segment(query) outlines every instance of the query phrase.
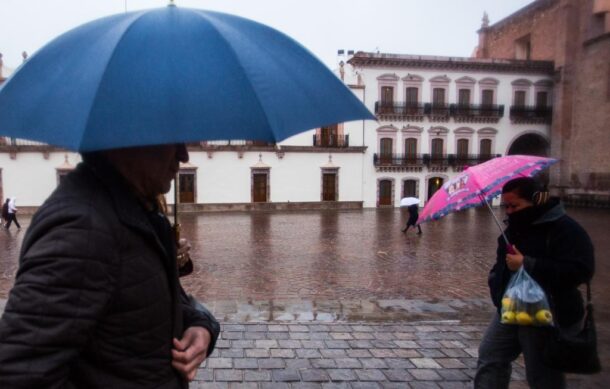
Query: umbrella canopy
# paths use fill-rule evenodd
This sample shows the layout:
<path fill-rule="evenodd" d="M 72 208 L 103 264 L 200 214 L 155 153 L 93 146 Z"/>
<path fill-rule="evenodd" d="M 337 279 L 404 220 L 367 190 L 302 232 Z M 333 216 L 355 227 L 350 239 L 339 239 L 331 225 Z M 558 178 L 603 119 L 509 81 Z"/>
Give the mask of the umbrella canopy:
<path fill-rule="evenodd" d="M 408 207 L 412 205 L 415 205 L 420 203 L 420 201 L 418 198 L 412 197 L 405 197 L 400 200 L 400 207 Z"/>
<path fill-rule="evenodd" d="M 485 204 L 500 194 L 504 184 L 514 178 L 521 177 L 531 177 L 559 160 L 558 159 L 523 155 L 509 155 L 511 156 L 498 157 L 477 165 L 467 168 L 456 177 L 446 182 L 430 199 L 426 204 L 419 218 L 420 223 L 441 218 L 451 212 Z"/>
<path fill-rule="evenodd" d="M 307 50 L 286 35 L 259 23 L 227 14 L 170 6 L 164 8 L 120 14 L 96 20 L 63 34 L 38 51 L 0 88 L 0 134 L 39 141 L 77 151 L 88 151 L 137 146 L 210 140 L 242 139 L 268 141 L 279 141 L 303 131 L 325 125 L 359 119 L 376 119 L 339 79 Z"/>

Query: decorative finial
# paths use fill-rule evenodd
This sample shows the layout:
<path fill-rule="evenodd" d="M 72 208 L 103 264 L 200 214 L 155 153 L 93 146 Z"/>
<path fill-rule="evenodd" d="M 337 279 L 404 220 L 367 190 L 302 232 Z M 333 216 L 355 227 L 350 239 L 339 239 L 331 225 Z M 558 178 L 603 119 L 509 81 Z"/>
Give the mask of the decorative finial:
<path fill-rule="evenodd" d="M 487 12 L 484 12 L 482 20 L 482 23 L 481 27 L 484 28 L 489 27 L 489 18 Z"/>
<path fill-rule="evenodd" d="M 24 62 L 26 61 L 28 57 L 28 53 L 25 51 L 22 52 L 22 57 Z"/>
<path fill-rule="evenodd" d="M 262 153 L 259 153 L 259 162 L 263 163 L 262 162 Z"/>
<path fill-rule="evenodd" d="M 340 61 L 339 66 L 340 64 L 340 70 L 339 68 L 340 76 L 341 79 L 343 82 L 345 73 L 344 66 L 345 65 L 344 61 Z"/>
<path fill-rule="evenodd" d="M 329 154 L 329 158 L 328 163 L 331 164 L 332 164 L 332 156 L 333 155 Z"/>

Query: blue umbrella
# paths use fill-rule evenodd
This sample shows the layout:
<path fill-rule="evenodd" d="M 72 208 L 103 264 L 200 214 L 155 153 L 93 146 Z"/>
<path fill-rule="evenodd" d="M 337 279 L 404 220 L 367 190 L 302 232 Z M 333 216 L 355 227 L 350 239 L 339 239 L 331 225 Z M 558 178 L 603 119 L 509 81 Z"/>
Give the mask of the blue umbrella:
<path fill-rule="evenodd" d="M 77 151 L 88 151 L 137 146 L 210 140 L 243 139 L 267 141 L 280 141 L 297 133 L 324 125 L 360 119 L 376 119 L 370 112 L 341 81 L 307 50 L 291 38 L 271 28 L 250 20 L 226 14 L 171 6 L 165 8 L 120 14 L 96 20 L 65 33 L 38 51 L 0 88 L 0 134 L 39 141 Z"/>

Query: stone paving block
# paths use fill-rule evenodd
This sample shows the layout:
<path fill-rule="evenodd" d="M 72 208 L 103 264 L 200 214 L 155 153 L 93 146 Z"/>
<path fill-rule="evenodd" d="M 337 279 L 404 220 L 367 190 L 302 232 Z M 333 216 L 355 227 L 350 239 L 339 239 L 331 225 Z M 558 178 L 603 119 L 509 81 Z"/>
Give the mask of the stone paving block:
<path fill-rule="evenodd" d="M 348 349 L 346 350 L 345 350 L 348 356 L 352 358 L 365 358 L 372 357 L 372 354 L 367 350 L 369 349 Z"/>
<path fill-rule="evenodd" d="M 396 339 L 401 340 L 413 340 L 417 338 L 415 334 L 412 332 L 398 332 L 394 333 Z"/>
<path fill-rule="evenodd" d="M 442 389 L 468 389 L 472 388 L 472 383 L 467 382 L 451 381 L 449 382 L 440 382 L 439 385 Z M 517 389 L 513 387 L 515 386 L 511 386 L 512 389 Z"/>
<path fill-rule="evenodd" d="M 439 330 L 438 328 L 434 326 L 424 325 L 416 325 L 415 327 L 415 331 L 418 332 L 438 332 Z"/>
<path fill-rule="evenodd" d="M 270 353 L 269 350 L 265 349 L 246 349 L 245 352 L 246 357 L 251 358 L 264 358 L 269 357 Z"/>
<path fill-rule="evenodd" d="M 383 359 L 369 358 L 361 358 L 360 361 L 362 364 L 364 368 L 375 369 L 383 369 L 388 368 L 388 366 Z"/>
<path fill-rule="evenodd" d="M 382 332 L 374 334 L 374 337 L 378 340 L 392 340 L 396 339 L 394 333 L 390 332 Z"/>
<path fill-rule="evenodd" d="M 354 339 L 361 340 L 370 340 L 375 339 L 375 335 L 373 333 L 367 332 L 355 332 L 352 334 Z"/>
<path fill-rule="evenodd" d="M 374 347 L 370 340 L 350 340 L 349 339 L 348 344 L 352 349 L 361 349 L 359 348 L 365 349 L 369 349 Z"/>
<path fill-rule="evenodd" d="M 378 389 L 382 387 L 377 383 L 371 382 L 353 382 L 349 384 L 351 384 L 351 388 L 354 389 Z"/>
<path fill-rule="evenodd" d="M 347 356 L 346 350 L 344 349 L 320 349 L 320 352 L 324 358 L 342 358 Z"/>
<path fill-rule="evenodd" d="M 328 340 L 324 341 L 326 343 L 326 347 L 330 349 L 348 349 L 349 347 L 348 343 L 346 341 L 342 340 Z"/>
<path fill-rule="evenodd" d="M 355 332 L 373 332 L 373 330 L 370 326 L 366 325 L 351 325 L 351 330 Z"/>
<path fill-rule="evenodd" d="M 244 380 L 247 381 L 257 382 L 266 381 L 270 381 L 271 379 L 271 371 L 269 370 L 245 370 L 244 373 Z"/>
<path fill-rule="evenodd" d="M 406 369 L 386 369 L 382 370 L 383 374 L 387 377 L 387 380 L 395 382 L 405 382 L 412 381 L 413 377 L 410 375 Z"/>
<path fill-rule="evenodd" d="M 464 370 L 456 369 L 438 369 L 437 372 L 444 380 L 453 381 L 465 381 L 469 382 L 471 381 L 471 377 L 470 377 L 466 374 Z"/>
<path fill-rule="evenodd" d="M 374 348 L 398 348 L 394 340 L 372 340 L 371 342 Z"/>
<path fill-rule="evenodd" d="M 299 358 L 320 358 L 322 357 L 319 351 L 315 349 L 296 349 L 296 352 Z"/>
<path fill-rule="evenodd" d="M 334 360 L 337 368 L 350 369 L 354 369 L 361 368 L 362 364 L 358 359 L 354 358 L 335 358 Z"/>
<path fill-rule="evenodd" d="M 233 349 L 237 348 L 248 349 L 253 348 L 255 344 L 253 340 L 233 340 L 231 343 L 231 348 Z"/>
<path fill-rule="evenodd" d="M 288 325 L 289 331 L 292 332 L 309 332 L 309 328 L 305 325 Z"/>
<path fill-rule="evenodd" d="M 440 350 L 442 349 L 420 349 L 419 351 L 421 355 L 422 356 L 428 358 L 441 358 L 445 357 L 445 354 Z"/>
<path fill-rule="evenodd" d="M 279 348 L 281 349 L 270 349 L 271 357 L 276 358 L 294 358 L 295 356 L 295 351 L 292 349 L 283 349 Z"/>
<path fill-rule="evenodd" d="M 441 348 L 441 344 L 437 341 L 431 340 L 418 340 L 417 342 L 421 348 L 430 349 L 437 348 Z"/>
<path fill-rule="evenodd" d="M 426 382 L 422 381 L 423 382 L 413 382 L 409 383 L 409 387 L 412 389 L 438 389 L 441 387 L 438 385 L 434 382 L 429 382 L 431 381 Z"/>
<path fill-rule="evenodd" d="M 418 368 L 421 369 L 437 369 L 442 367 L 434 360 L 435 359 L 430 358 L 413 358 L 409 359 L 409 361 Z"/>
<path fill-rule="evenodd" d="M 245 332 L 244 335 L 244 339 L 249 340 L 267 339 L 267 333 L 263 332 Z"/>
<path fill-rule="evenodd" d="M 476 348 L 467 348 L 463 350 L 471 356 L 471 357 L 478 358 L 478 347 Z"/>
<path fill-rule="evenodd" d="M 396 357 L 396 355 L 392 349 L 370 349 L 371 354 L 375 357 L 378 358 L 391 358 Z"/>
<path fill-rule="evenodd" d="M 214 377 L 215 381 L 226 381 L 226 382 L 230 381 L 239 382 L 243 381 L 243 370 L 227 369 L 214 369 Z"/>
<path fill-rule="evenodd" d="M 372 381 L 377 382 L 384 381 L 387 379 L 386 378 L 380 369 L 361 369 L 359 370 L 354 370 L 355 373 L 360 381 Z"/>
<path fill-rule="evenodd" d="M 221 349 L 223 350 L 219 350 L 219 352 L 218 356 L 226 358 L 240 358 L 244 356 L 244 350 L 242 349 Z"/>
<path fill-rule="evenodd" d="M 288 332 L 288 328 L 289 329 L 287 325 L 283 325 L 269 324 L 268 327 L 268 332 Z"/>
<path fill-rule="evenodd" d="M 272 371 L 272 377 L 274 381 L 281 382 L 296 382 L 301 381 L 301 377 L 298 371 L 293 369 L 276 369 Z"/>
<path fill-rule="evenodd" d="M 310 333 L 306 332 L 291 332 L 289 335 L 290 339 L 297 340 L 309 340 L 311 337 Z"/>
<path fill-rule="evenodd" d="M 349 369 L 327 369 L 328 376 L 329 376 L 332 381 L 354 381 L 358 380 L 358 378 L 354 371 Z"/>
<path fill-rule="evenodd" d="M 331 339 L 330 334 L 329 332 L 313 332 L 309 333 L 309 339 L 314 340 L 324 340 Z"/>
<path fill-rule="evenodd" d="M 242 324 L 223 324 L 221 329 L 223 333 L 228 332 L 234 331 L 239 332 L 243 332 L 246 330 L 246 326 Z"/>
<path fill-rule="evenodd" d="M 385 358 L 384 361 L 391 368 L 415 368 L 415 367 L 408 359 L 404 358 Z"/>
<path fill-rule="evenodd" d="M 190 389 L 229 389 L 229 384 L 226 382 L 197 382 L 195 383 L 191 383 L 189 386 Z"/>
<path fill-rule="evenodd" d="M 229 383 L 229 389 L 258 389 L 258 384 L 254 382 L 246 383 L 238 383 L 233 382 Z"/>
<path fill-rule="evenodd" d="M 284 359 L 280 358 L 260 358 L 262 359 L 258 359 L 258 364 L 260 369 L 278 369 L 285 368 L 285 363 Z"/>
<path fill-rule="evenodd" d="M 243 333 L 241 332 L 223 332 L 222 335 L 223 340 L 234 340 L 241 339 Z"/>
<path fill-rule="evenodd" d="M 321 324 L 314 324 L 309 326 L 309 330 L 312 332 L 329 332 L 329 328 L 331 328 L 327 325 Z"/>
<path fill-rule="evenodd" d="M 350 325 L 339 324 L 335 324 L 335 325 L 329 327 L 330 329 L 329 333 L 330 332 L 351 332 L 351 330 L 352 330 Z"/>
<path fill-rule="evenodd" d="M 444 340 L 440 342 L 442 346 L 442 347 L 451 349 L 452 348 L 462 349 L 465 348 L 464 342 L 463 344 L 462 342 L 455 340 Z"/>
<path fill-rule="evenodd" d="M 394 342 L 399 348 L 408 349 L 415 349 L 421 347 L 415 341 L 409 340 L 395 340 Z"/>
<path fill-rule="evenodd" d="M 201 368 L 197 370 L 197 372 L 195 378 L 196 381 L 209 381 L 207 382 L 213 381 L 213 374 L 212 370 L 205 368 L 207 369 L 201 369 Z"/>
<path fill-rule="evenodd" d="M 408 371 L 416 380 L 425 381 L 434 381 L 441 380 L 442 378 L 435 370 L 431 369 L 408 369 Z"/>
<path fill-rule="evenodd" d="M 310 359 L 300 359 L 296 358 L 298 359 L 288 359 L 284 362 L 286 362 L 286 368 L 289 369 L 295 369 L 310 368 L 312 367 Z"/>
<path fill-rule="evenodd" d="M 349 340 L 353 339 L 353 337 L 350 333 L 344 332 L 329 332 L 331 339 L 336 340 Z"/>
<path fill-rule="evenodd" d="M 415 358 L 423 356 L 416 350 L 418 349 L 395 349 L 394 352 L 398 357 L 405 358 Z"/>
<path fill-rule="evenodd" d="M 444 368 L 446 369 L 467 368 L 459 359 L 455 358 L 437 358 L 434 360 Z"/>
<path fill-rule="evenodd" d="M 218 339 L 215 345 L 216 350 L 217 349 L 230 348 L 231 346 L 231 342 L 228 340 L 222 339 Z M 222 337 L 222 332 L 221 335 Z"/>
<path fill-rule="evenodd" d="M 287 349 L 287 348 L 291 349 L 300 348 L 302 347 L 301 341 L 297 340 L 278 340 L 279 347 L 283 349 Z"/>
<path fill-rule="evenodd" d="M 458 358 L 462 358 L 469 357 L 471 356 L 464 351 L 465 350 L 459 349 L 441 349 L 441 350 L 447 357 Z"/>
<path fill-rule="evenodd" d="M 233 364 L 236 369 L 257 369 L 258 367 L 258 359 L 256 358 L 237 358 L 233 359 Z"/>
<path fill-rule="evenodd" d="M 271 332 L 266 334 L 268 339 L 279 340 L 285 340 L 290 339 L 290 334 L 287 332 Z"/>
<path fill-rule="evenodd" d="M 339 382 L 335 383 L 323 383 L 322 386 L 323 389 L 351 389 L 351 387 L 348 383 L 342 382 Z"/>
<path fill-rule="evenodd" d="M 278 341 L 276 340 L 255 340 L 255 347 L 261 349 L 279 348 Z"/>
<path fill-rule="evenodd" d="M 227 368 L 229 369 L 233 367 L 232 360 L 232 358 L 209 358 L 208 361 L 207 367 L 212 369 L 217 368 Z"/>
<path fill-rule="evenodd" d="M 407 383 L 391 382 L 381 382 L 380 384 L 383 389 L 402 389 L 409 388 L 408 384 Z"/>
<path fill-rule="evenodd" d="M 324 341 L 320 340 L 301 340 L 302 348 L 313 349 L 321 349 L 326 347 L 326 345 Z"/>
<path fill-rule="evenodd" d="M 276 382 L 269 383 L 263 382 L 265 383 L 260 383 L 259 385 L 261 389 L 290 389 L 290 385 L 286 383 Z"/>
<path fill-rule="evenodd" d="M 297 382 L 299 383 L 295 383 L 291 384 L 291 389 L 322 389 L 323 387 L 321 383 L 313 382 Z"/>
<path fill-rule="evenodd" d="M 326 368 L 333 368 L 337 367 L 336 364 L 335 360 L 331 359 L 327 359 L 323 358 L 324 359 L 312 359 L 311 362 L 313 368 L 325 369 Z"/>
<path fill-rule="evenodd" d="M 301 376 L 303 381 L 308 382 L 322 382 L 329 381 L 329 377 L 325 370 L 321 369 L 317 369 L 304 369 L 300 371 Z"/>
<path fill-rule="evenodd" d="M 251 325 L 247 325 L 246 327 L 246 331 L 249 332 L 267 332 L 267 325 L 265 324 L 255 324 Z"/>

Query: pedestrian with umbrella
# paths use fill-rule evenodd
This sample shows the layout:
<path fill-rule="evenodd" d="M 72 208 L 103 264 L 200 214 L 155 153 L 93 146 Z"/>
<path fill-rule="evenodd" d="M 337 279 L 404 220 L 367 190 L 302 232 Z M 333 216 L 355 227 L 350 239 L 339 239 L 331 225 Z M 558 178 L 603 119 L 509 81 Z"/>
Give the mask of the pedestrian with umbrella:
<path fill-rule="evenodd" d="M 358 119 L 375 118 L 328 69 L 295 41 L 264 25 L 226 14 L 170 7 L 115 15 L 88 23 L 57 38 L 29 59 L 0 89 L 0 134 L 39 141 L 81 152 L 83 161 L 60 184 L 33 217 L 22 246 L 16 278 L 0 322 L 0 381 L 3 387 L 18 388 L 74 387 L 87 388 L 187 388 L 201 364 L 212 351 L 221 329 L 212 315 L 187 296 L 178 279 L 176 239 L 168 219 L 159 209 L 158 196 L 168 192 L 181 163 L 188 162 L 187 142 L 224 139 L 282 140 L 301 131 L 322 125 Z"/>
<path fill-rule="evenodd" d="M 407 221 L 406 226 L 401 231 L 404 233 L 406 233 L 410 227 L 414 227 L 417 226 L 418 230 L 417 234 L 419 235 L 423 233 L 421 227 L 417 222 L 419 217 L 419 199 L 412 197 L 407 197 L 402 199 L 401 200 L 401 207 L 407 207 L 409 213 L 409 217 Z"/>

